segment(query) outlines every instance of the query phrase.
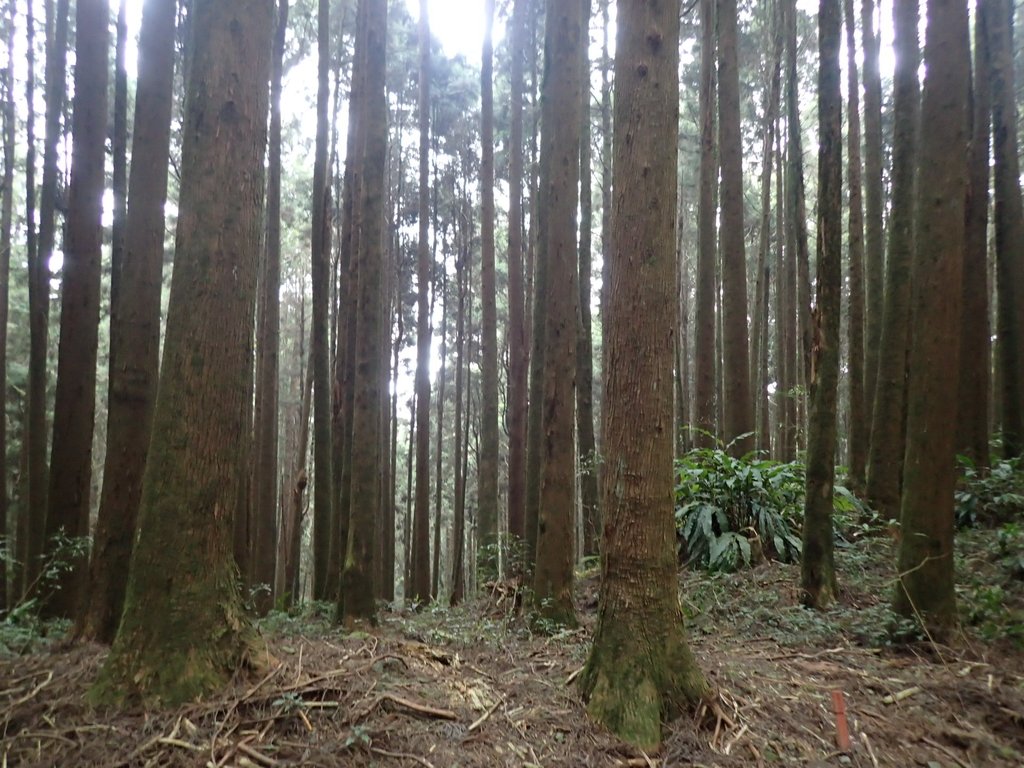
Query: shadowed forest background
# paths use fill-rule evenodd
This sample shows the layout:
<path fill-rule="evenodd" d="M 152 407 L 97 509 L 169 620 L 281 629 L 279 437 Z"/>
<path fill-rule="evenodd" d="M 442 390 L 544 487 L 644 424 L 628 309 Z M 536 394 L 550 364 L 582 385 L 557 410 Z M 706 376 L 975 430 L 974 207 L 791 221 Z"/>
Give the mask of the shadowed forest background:
<path fill-rule="evenodd" d="M 0 0 L 0 446 L 0 751 L 5 765 L 960 765 L 1020 765 L 1024 759 L 1024 218 L 1019 157 L 1020 9 L 1012 0 L 465 0 Z"/>

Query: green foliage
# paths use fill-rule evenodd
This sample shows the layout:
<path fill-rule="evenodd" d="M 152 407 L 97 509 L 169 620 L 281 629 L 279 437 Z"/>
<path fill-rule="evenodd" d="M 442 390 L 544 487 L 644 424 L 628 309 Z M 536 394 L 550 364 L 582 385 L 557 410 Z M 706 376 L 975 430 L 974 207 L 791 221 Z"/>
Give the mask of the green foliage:
<path fill-rule="evenodd" d="M 797 462 L 782 463 L 758 458 L 752 454 L 738 459 L 719 448 L 693 450 L 676 461 L 676 525 L 682 553 L 689 564 L 712 570 L 730 571 L 757 564 L 763 557 L 789 563 L 798 562 L 801 552 L 801 529 L 805 490 L 804 464 Z M 838 530 L 857 535 L 877 528 L 878 520 L 849 489 L 837 484 L 834 488 L 835 523 Z"/>
<path fill-rule="evenodd" d="M 689 452 L 677 461 L 676 518 L 677 530 L 685 549 L 687 562 L 709 569 L 730 571 L 757 563 L 761 555 L 786 562 L 794 562 L 799 558 L 801 543 L 796 532 L 802 511 L 804 490 L 803 466 L 797 463 L 781 463 L 747 457 L 736 458 L 719 449 L 700 449 Z"/>
<path fill-rule="evenodd" d="M 40 573 L 21 600 L 12 607 L 0 623 L 0 655 L 19 655 L 38 651 L 54 639 L 64 636 L 70 627 L 70 622 L 65 619 L 45 619 L 41 617 L 40 595 L 48 595 L 58 588 L 59 578 L 84 560 L 88 555 L 91 544 L 91 537 L 68 537 L 62 530 L 51 539 L 51 546 Z M 15 562 L 3 542 L 0 546 L 0 568 L 6 569 Z"/>
<path fill-rule="evenodd" d="M 960 528 L 977 526 L 996 527 L 1007 522 L 1024 520 L 1024 471 L 1021 467 L 1019 458 L 999 461 L 987 471 L 980 469 L 966 456 L 957 456 L 962 475 L 960 484 L 955 495 L 956 523 Z"/>

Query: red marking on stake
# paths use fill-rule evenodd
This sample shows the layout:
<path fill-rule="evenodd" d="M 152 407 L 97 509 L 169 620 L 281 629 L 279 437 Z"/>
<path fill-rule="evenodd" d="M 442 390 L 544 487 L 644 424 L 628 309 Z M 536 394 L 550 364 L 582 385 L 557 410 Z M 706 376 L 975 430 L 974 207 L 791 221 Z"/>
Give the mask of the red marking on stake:
<path fill-rule="evenodd" d="M 836 716 L 837 738 L 837 746 L 840 751 L 848 753 L 851 749 L 851 745 L 847 720 L 846 715 L 846 707 L 842 691 L 837 690 L 832 692 L 832 698 L 833 710 Z"/>

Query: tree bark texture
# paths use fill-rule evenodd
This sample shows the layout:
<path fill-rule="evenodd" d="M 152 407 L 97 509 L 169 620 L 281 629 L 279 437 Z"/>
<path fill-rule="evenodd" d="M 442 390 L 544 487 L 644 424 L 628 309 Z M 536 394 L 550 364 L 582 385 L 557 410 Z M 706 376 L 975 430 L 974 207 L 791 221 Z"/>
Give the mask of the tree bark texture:
<path fill-rule="evenodd" d="M 677 587 L 673 502 L 672 367 L 675 308 L 676 137 L 678 121 L 678 13 L 674 5 L 650 1 L 625 4 L 618 9 L 615 79 L 615 187 L 618 192 L 613 218 L 613 259 L 607 331 L 606 414 L 603 429 L 606 465 L 602 486 L 605 521 L 602 542 L 602 576 L 597 629 L 580 685 L 590 716 L 629 743 L 647 751 L 659 748 L 662 723 L 710 695 L 710 689 L 686 642 Z"/>
<path fill-rule="evenodd" d="M 582 84 L 579 47 L 584 45 L 585 28 L 582 3 L 548 0 L 545 35 L 545 71 L 542 101 L 542 153 L 548 156 L 549 180 L 546 191 L 546 251 L 548 287 L 544 329 L 544 364 L 542 409 L 540 485 L 536 565 L 534 575 L 534 601 L 540 615 L 557 625 L 575 625 L 575 611 L 572 597 L 576 508 L 575 503 L 575 450 L 574 442 L 578 284 L 577 277 L 576 216 L 578 202 L 580 125 L 579 112 Z"/>
<path fill-rule="evenodd" d="M 273 0 L 194 0 L 183 148 L 179 220 L 161 378 L 140 512 L 140 531 L 130 573 L 124 614 L 114 645 L 92 693 L 93 700 L 171 705 L 205 695 L 220 687 L 255 651 L 238 588 L 238 572 L 232 556 L 232 527 L 245 467 L 239 446 L 250 427 L 245 418 L 251 371 L 257 260 L 262 236 L 263 162 L 266 140 Z"/>
<path fill-rule="evenodd" d="M 949 427 L 956 422 L 959 350 L 967 175 L 970 56 L 967 1 L 963 0 L 927 0 L 926 70 L 921 107 L 922 130 L 920 140 L 916 210 L 916 248 L 914 252 L 912 302 L 913 331 L 910 349 L 910 377 L 907 401 L 907 437 L 898 564 L 900 577 L 893 606 L 901 615 L 921 619 L 933 637 L 944 639 L 957 623 L 953 553 L 954 539 L 955 431 Z"/>
<path fill-rule="evenodd" d="M 164 248 L 164 207 L 167 196 L 175 43 L 176 0 L 150 0 L 144 5 L 139 40 L 139 55 L 124 262 L 121 271 L 121 287 L 116 314 L 118 329 L 111 337 L 111 357 L 117 361 L 109 373 L 107 440 L 102 489 L 85 599 L 75 631 L 79 638 L 108 644 L 113 641 L 123 608 L 153 418 L 159 370 L 160 310 Z"/>

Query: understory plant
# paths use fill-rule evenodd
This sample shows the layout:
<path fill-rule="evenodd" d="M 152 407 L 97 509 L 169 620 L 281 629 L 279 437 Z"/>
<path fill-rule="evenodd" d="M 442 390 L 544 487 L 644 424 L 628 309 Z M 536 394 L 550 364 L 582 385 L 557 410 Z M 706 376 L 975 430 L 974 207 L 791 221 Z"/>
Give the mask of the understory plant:
<path fill-rule="evenodd" d="M 956 520 L 958 527 L 998 527 L 1006 523 L 1024 522 L 1024 471 L 1021 467 L 1019 458 L 998 461 L 989 469 L 980 468 L 966 456 L 957 456 L 961 477 L 955 496 Z"/>
<path fill-rule="evenodd" d="M 676 523 L 681 561 L 692 567 L 729 571 L 756 564 L 764 558 L 790 563 L 798 561 L 801 553 L 800 531 L 804 501 L 804 465 L 800 462 L 776 462 L 750 454 L 737 458 L 721 448 L 706 448 L 689 451 L 676 461 Z M 844 487 L 836 486 L 834 496 L 837 511 L 850 511 L 859 504 L 853 494 Z"/>

